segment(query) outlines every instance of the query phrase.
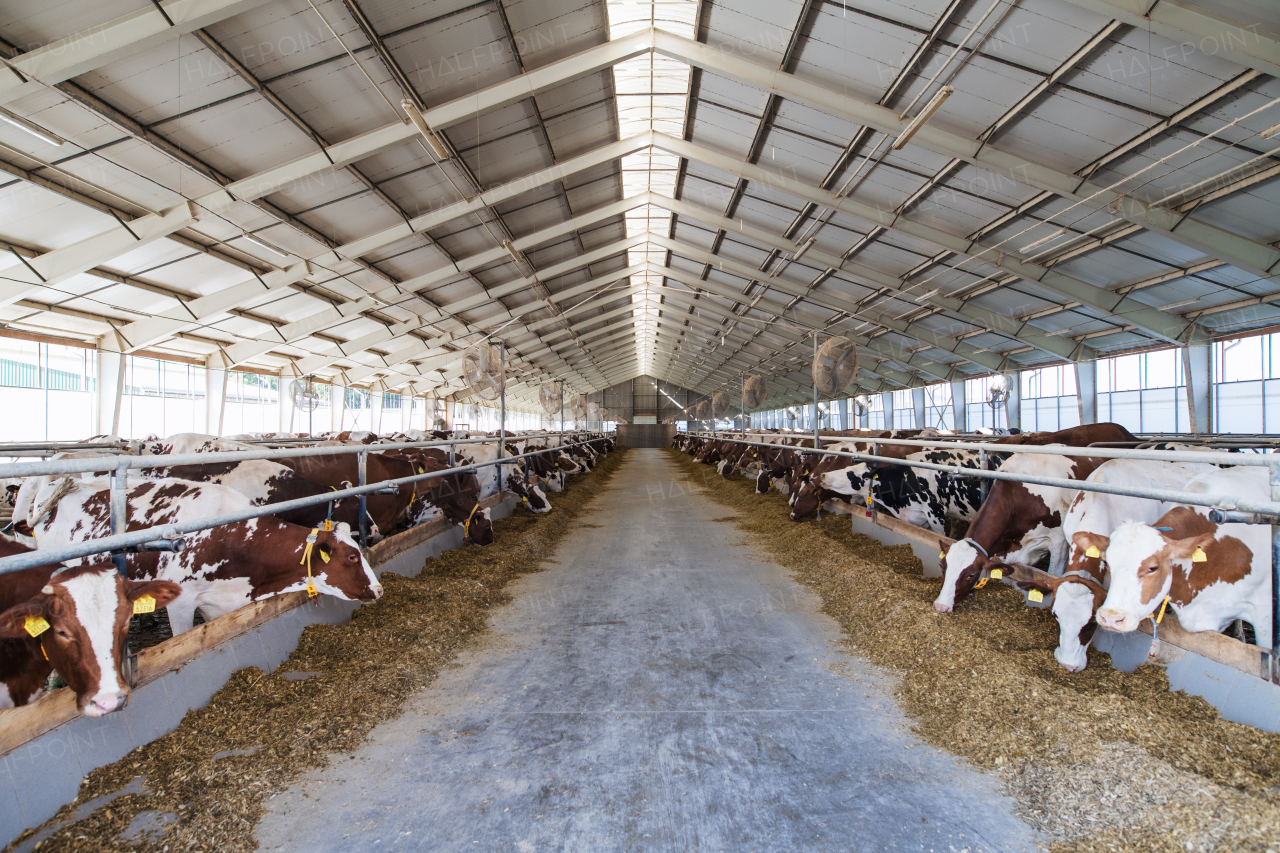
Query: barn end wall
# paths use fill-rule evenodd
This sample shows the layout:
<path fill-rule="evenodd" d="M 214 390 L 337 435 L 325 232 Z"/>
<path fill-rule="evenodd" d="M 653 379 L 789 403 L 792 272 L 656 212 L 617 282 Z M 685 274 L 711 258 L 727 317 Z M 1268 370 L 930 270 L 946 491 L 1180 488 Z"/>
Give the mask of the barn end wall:
<path fill-rule="evenodd" d="M 305 627 L 315 624 L 341 624 L 349 621 L 358 604 L 324 596 L 318 606 L 306 605 L 287 611 L 273 619 L 211 648 L 190 662 L 133 691 L 127 708 L 100 718 L 77 717 L 5 754 L 0 761 L 0 846 L 6 845 L 28 828 L 40 826 L 77 795 L 82 777 L 96 768 L 115 762 L 134 749 L 175 730 L 188 710 L 204 706 L 236 670 L 254 665 L 269 673 L 290 657 Z M 462 544 L 462 533 L 455 526 L 374 567 L 376 574 L 418 575 L 426 561 Z M 509 517 L 518 500 L 511 497 L 491 508 L 492 519 Z M 146 767 L 141 767 L 138 775 L 146 776 Z"/>

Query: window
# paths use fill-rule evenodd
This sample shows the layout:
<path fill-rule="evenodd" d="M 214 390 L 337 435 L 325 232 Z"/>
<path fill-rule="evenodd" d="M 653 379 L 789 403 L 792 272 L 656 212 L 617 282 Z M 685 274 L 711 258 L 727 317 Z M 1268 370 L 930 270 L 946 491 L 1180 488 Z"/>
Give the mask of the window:
<path fill-rule="evenodd" d="M 275 376 L 230 370 L 227 374 L 226 393 L 222 423 L 224 435 L 276 432 L 279 427 L 279 379 Z"/>
<path fill-rule="evenodd" d="M 127 356 L 125 382 L 122 390 L 119 434 L 123 437 L 141 439 L 153 434 L 162 437 L 187 432 L 206 433 L 205 412 L 205 367 L 147 357 Z"/>
<path fill-rule="evenodd" d="M 290 420 L 287 426 L 290 432 L 307 434 L 328 432 L 331 428 L 333 396 L 332 385 L 313 380 L 312 386 L 317 400 L 314 408 L 308 409 L 305 403 L 297 408 L 290 406 Z M 287 393 L 292 394 L 292 381 L 299 381 L 305 388 L 305 380 L 291 380 L 286 387 Z"/>
<path fill-rule="evenodd" d="M 1214 431 L 1252 434 L 1280 431 L 1280 334 L 1276 333 L 1213 343 L 1213 384 Z"/>
<path fill-rule="evenodd" d="M 893 429 L 916 429 L 915 417 L 914 396 L 912 389 L 898 389 L 893 392 Z"/>
<path fill-rule="evenodd" d="M 995 429 L 1003 429 L 1008 427 L 1007 411 L 1004 405 L 994 408 L 987 402 L 992 382 L 996 377 L 990 376 L 966 380 L 965 386 L 966 412 L 966 430 L 972 432 L 980 428 Z"/>
<path fill-rule="evenodd" d="M 1160 433 L 1186 431 L 1189 427 L 1186 404 L 1181 351 L 1176 348 L 1098 360 L 1097 365 L 1097 420 L 1101 422 L 1114 421 L 1137 433 Z"/>
<path fill-rule="evenodd" d="M 9 415 L 0 426 L 0 441 L 21 441 L 81 440 L 97 433 L 94 417 L 96 384 L 96 353 L 92 349 L 0 337 L 0 401 Z"/>
<path fill-rule="evenodd" d="M 1021 428 L 1026 431 L 1055 431 L 1080 425 L 1079 403 L 1074 368 L 1071 364 L 1021 371 Z"/>
<path fill-rule="evenodd" d="M 867 419 L 868 430 L 883 430 L 887 428 L 884 407 L 885 394 L 875 394 L 868 397 L 869 401 Z M 849 405 L 851 413 L 856 411 L 856 401 L 851 399 Z"/>
<path fill-rule="evenodd" d="M 925 427 L 931 427 L 939 429 L 954 429 L 955 425 L 950 383 L 944 382 L 925 386 Z"/>

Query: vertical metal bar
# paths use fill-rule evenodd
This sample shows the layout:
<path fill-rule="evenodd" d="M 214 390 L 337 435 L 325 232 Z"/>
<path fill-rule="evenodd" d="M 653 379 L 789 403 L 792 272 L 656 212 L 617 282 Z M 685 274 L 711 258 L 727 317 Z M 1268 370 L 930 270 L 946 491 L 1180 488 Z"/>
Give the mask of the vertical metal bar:
<path fill-rule="evenodd" d="M 500 395 L 500 438 L 497 458 L 500 460 L 506 452 L 505 443 L 506 432 L 505 427 L 505 416 L 506 412 L 505 401 L 505 342 L 499 340 L 500 354 L 500 362 L 503 374 L 503 383 Z M 503 488 L 503 466 L 500 462 L 497 466 L 497 486 L 498 494 L 501 495 Z"/>
<path fill-rule="evenodd" d="M 874 522 L 876 513 L 875 506 L 875 491 L 874 486 L 876 475 L 871 467 L 871 463 L 867 463 L 867 508 L 866 517 Z M 874 442 L 871 445 L 871 452 L 872 456 L 879 455 L 878 448 L 878 443 Z"/>
<path fill-rule="evenodd" d="M 365 494 L 360 494 L 359 499 L 359 539 L 361 547 L 367 547 L 367 499 Z M 364 487 L 367 483 L 367 450 L 358 452 L 358 485 Z"/>
<path fill-rule="evenodd" d="M 819 413 L 818 409 L 819 401 L 819 391 L 815 380 L 814 385 L 814 394 L 813 417 L 814 441 L 815 450 L 821 449 L 821 441 L 819 433 Z M 818 340 L 816 332 L 813 337 L 813 358 L 815 365 L 818 357 Z"/>
<path fill-rule="evenodd" d="M 1274 522 L 1271 526 L 1272 556 L 1272 647 L 1270 655 L 1270 680 L 1274 683 L 1280 684 L 1280 524 Z M 1275 501 L 1280 500 L 1280 462 L 1269 465 L 1271 492 L 1271 499 Z"/>
<path fill-rule="evenodd" d="M 109 507 L 111 532 L 116 535 L 126 532 L 128 514 L 127 501 L 128 491 L 127 478 L 128 472 L 127 461 L 122 458 L 111 476 L 110 489 L 110 503 Z M 111 558 L 119 574 L 127 577 L 127 563 L 125 553 L 114 553 Z"/>
<path fill-rule="evenodd" d="M 741 415 L 742 419 L 741 426 L 741 434 L 743 439 L 746 439 L 747 419 L 745 404 L 745 374 L 743 374 L 741 378 L 742 385 L 741 398 Z"/>
<path fill-rule="evenodd" d="M 985 501 L 989 492 L 991 481 L 986 478 L 980 478 L 980 492 L 982 501 Z M 985 470 L 989 470 L 989 465 L 988 454 L 986 450 L 981 450 L 979 453 L 980 469 Z M 993 416 L 993 424 L 994 422 L 994 414 Z"/>

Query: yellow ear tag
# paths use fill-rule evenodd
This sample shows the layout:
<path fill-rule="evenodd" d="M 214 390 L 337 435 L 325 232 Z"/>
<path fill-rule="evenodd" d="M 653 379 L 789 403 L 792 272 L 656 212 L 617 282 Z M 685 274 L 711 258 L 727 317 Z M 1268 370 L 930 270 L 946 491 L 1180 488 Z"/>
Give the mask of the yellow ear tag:
<path fill-rule="evenodd" d="M 1098 548 L 1094 545 L 1090 545 L 1085 552 L 1085 556 L 1088 558 L 1100 558 L 1100 552 Z"/>
<path fill-rule="evenodd" d="M 1043 593 L 1038 590 L 1031 590 L 1028 594 L 1028 599 L 1033 602 L 1042 603 L 1044 599 Z"/>
<path fill-rule="evenodd" d="M 311 580 L 309 578 L 306 585 L 306 589 L 308 596 L 313 598 L 318 596 L 318 591 Z"/>
<path fill-rule="evenodd" d="M 38 636 L 50 628 L 50 625 L 44 618 L 36 616 L 27 616 L 24 623 L 24 628 L 31 637 Z"/>
<path fill-rule="evenodd" d="M 992 569 L 990 572 L 990 578 L 993 579 L 998 580 L 1003 578 L 1002 570 L 998 569 Z"/>
<path fill-rule="evenodd" d="M 320 551 L 319 553 L 322 560 L 326 565 L 330 561 L 330 557 L 324 551 Z"/>
<path fill-rule="evenodd" d="M 145 595 L 140 597 L 133 602 L 133 614 L 138 614 L 151 613 L 155 611 L 156 607 L 156 602 L 153 596 Z"/>
<path fill-rule="evenodd" d="M 940 559 L 944 559 L 946 558 L 946 554 L 947 553 L 939 551 L 939 557 Z"/>
<path fill-rule="evenodd" d="M 1197 547 L 1193 553 L 1191 558 L 1193 563 L 1198 563 L 1207 562 L 1207 556 L 1202 548 Z"/>
<path fill-rule="evenodd" d="M 419 474 L 425 473 L 425 469 L 421 466 L 418 466 L 417 470 Z"/>

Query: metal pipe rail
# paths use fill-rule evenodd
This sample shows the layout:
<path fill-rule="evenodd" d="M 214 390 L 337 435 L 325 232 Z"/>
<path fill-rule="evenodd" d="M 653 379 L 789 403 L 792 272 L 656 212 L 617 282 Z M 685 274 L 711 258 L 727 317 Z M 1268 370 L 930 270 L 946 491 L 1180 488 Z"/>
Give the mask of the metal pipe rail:
<path fill-rule="evenodd" d="M 955 475 L 1021 482 L 1053 487 L 1090 491 L 1209 507 L 1229 511 L 1237 511 L 1280 518 L 1280 502 L 1271 501 L 1267 502 L 1240 500 L 1226 496 L 1213 496 L 1168 489 L 1148 489 L 1057 478 L 992 471 L 861 453 L 826 449 L 800 448 L 764 442 L 743 441 L 739 439 L 724 439 L 755 446 L 786 448 L 823 455 L 843 456 L 856 461 L 876 462 L 928 469 Z M 1093 456 L 1093 453 L 1065 454 L 1052 447 L 1009 445 L 1009 452 L 1033 451 L 1055 455 L 1074 455 Z M 1158 461 L 1201 461 L 1187 457 L 1199 455 L 1218 457 L 1210 462 L 1222 464 L 1224 454 L 1185 454 L 1174 451 L 1156 451 L 1178 457 Z M 888 439 L 875 439 L 868 443 L 889 443 Z M 963 444 L 946 442 L 947 447 L 963 447 Z M 985 447 L 975 446 L 967 449 L 985 450 Z M 1271 464 L 1280 465 L 1280 458 Z M 936 441 L 928 446 L 936 447 Z M 1236 464 L 1233 456 L 1230 464 Z"/>
<path fill-rule="evenodd" d="M 474 473 L 487 466 L 514 464 L 520 460 L 549 451 L 535 450 L 523 454 L 475 464 L 339 490 L 320 495 L 258 506 L 222 515 L 119 533 L 96 539 L 0 558 L 0 575 L 87 556 L 134 547 L 156 540 L 176 538 L 180 535 L 259 517 L 372 493 L 391 486 L 399 486 L 460 473 Z M 601 439 L 590 439 L 560 446 L 569 447 L 587 444 Z M 200 454 L 209 458 L 216 454 Z"/>
<path fill-rule="evenodd" d="M 1027 453 L 1075 457 L 1122 458 L 1172 462 L 1196 462 L 1219 465 L 1269 467 L 1280 464 L 1280 456 L 1233 454 L 1224 459 L 1227 454 L 1191 451 L 1166 451 L 1105 447 L 1078 447 L 1054 445 L 999 445 L 994 450 L 990 442 L 951 441 L 943 437 L 932 439 L 900 439 L 850 436 L 844 440 L 864 441 L 870 444 L 886 444 L 931 449 L 962 449 L 1004 453 Z M 832 451 L 761 441 L 762 446 L 789 447 L 801 452 L 828 453 Z M 910 464 L 901 459 L 886 460 L 894 464 Z M 684 434 L 705 437 L 695 433 L 687 432 Z M 717 440 L 741 440 L 717 437 Z"/>
<path fill-rule="evenodd" d="M 83 459 L 46 460 L 34 462 L 0 464 L 0 478 L 12 478 L 56 474 L 72 474 L 118 469 L 122 464 L 126 469 L 167 467 L 177 465 L 211 463 L 264 459 L 376 452 L 389 450 L 440 447 L 497 441 L 496 436 L 423 442 L 407 442 L 372 445 L 353 445 L 295 448 L 265 448 L 254 450 L 143 456 L 121 455 L 107 455 Z M 561 438 L 557 432 L 530 436 L 519 436 L 520 440 L 544 438 Z"/>

